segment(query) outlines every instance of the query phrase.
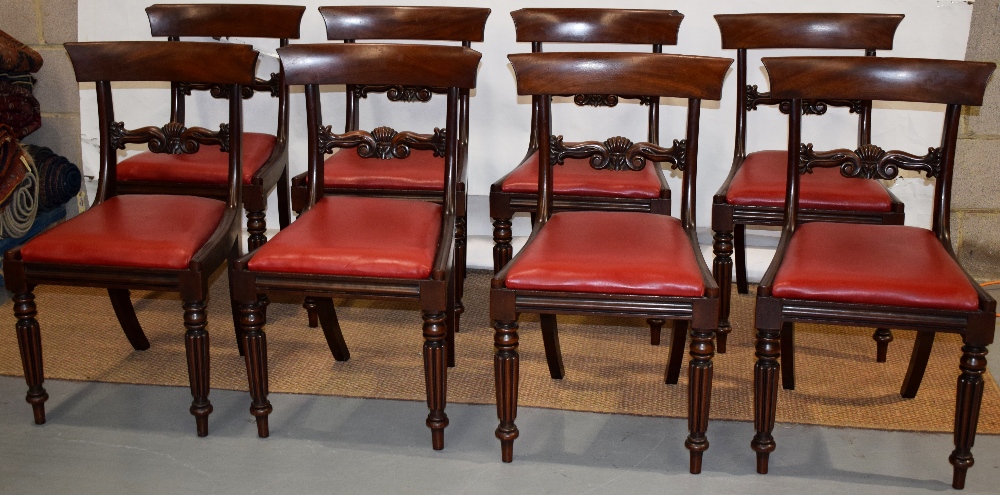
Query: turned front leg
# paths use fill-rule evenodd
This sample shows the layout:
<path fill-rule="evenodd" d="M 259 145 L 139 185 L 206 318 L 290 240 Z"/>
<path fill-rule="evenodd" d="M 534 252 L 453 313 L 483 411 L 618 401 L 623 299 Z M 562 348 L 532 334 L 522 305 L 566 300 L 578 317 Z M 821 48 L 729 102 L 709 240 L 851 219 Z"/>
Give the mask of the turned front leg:
<path fill-rule="evenodd" d="M 268 380 L 266 336 L 263 330 L 265 319 L 260 303 L 243 304 L 240 307 L 240 318 L 243 346 L 246 350 L 245 357 L 250 394 L 252 399 L 249 411 L 256 419 L 258 437 L 265 438 L 269 436 L 268 416 L 272 411 L 272 407 L 267 398 L 268 392 Z"/>
<path fill-rule="evenodd" d="M 519 432 L 514 422 L 516 416 L 519 373 L 518 338 L 518 326 L 516 321 L 503 321 L 497 320 L 494 325 L 495 331 L 495 373 L 497 404 L 497 409 L 499 424 L 495 432 L 496 437 L 501 441 L 502 462 L 512 462 L 513 442 L 519 436 Z"/>
<path fill-rule="evenodd" d="M 494 245 L 493 253 L 494 263 L 494 274 L 498 273 L 511 259 L 513 255 L 512 242 L 512 223 L 511 218 L 496 218 L 493 223 L 494 229 L 493 233 Z"/>
<path fill-rule="evenodd" d="M 967 471 L 975 463 L 971 452 L 976 434 L 984 387 L 983 375 L 986 369 L 987 347 L 967 344 L 962 347 L 963 354 L 960 364 L 961 373 L 958 379 L 956 403 L 954 442 L 956 447 L 948 459 L 953 466 L 953 489 L 964 489 Z"/>
<path fill-rule="evenodd" d="M 456 218 L 455 246 L 455 256 L 456 254 L 454 269 L 455 286 L 454 293 L 454 332 L 460 332 L 460 319 L 465 310 L 463 302 L 466 273 L 467 243 L 467 220 L 465 216 L 460 216 Z"/>
<path fill-rule="evenodd" d="M 266 218 L 265 213 L 262 209 L 261 211 L 247 211 L 246 215 L 247 217 L 248 247 L 248 252 L 256 249 L 262 246 L 267 240 L 265 235 L 266 231 Z"/>
<path fill-rule="evenodd" d="M 434 450 L 440 450 L 444 448 L 444 429 L 450 423 L 444 411 L 446 404 L 447 367 L 448 367 L 446 347 L 447 333 L 446 316 L 445 312 L 423 312 L 423 333 L 425 340 L 423 348 L 427 401 L 430 410 L 426 422 L 427 426 L 432 430 L 432 445 Z"/>
<path fill-rule="evenodd" d="M 719 353 L 726 353 L 727 338 L 732 329 L 729 321 L 731 301 L 732 268 L 733 264 L 732 256 L 734 234 L 730 231 L 715 231 L 714 236 L 713 251 L 715 255 L 713 263 L 713 273 L 720 290 L 720 299 L 719 303 L 720 313 L 719 325 L 717 335 Z"/>
<path fill-rule="evenodd" d="M 765 475 L 768 471 L 768 465 L 769 453 L 775 450 L 775 443 L 772 435 L 775 421 L 775 408 L 777 398 L 780 350 L 780 329 L 758 329 L 757 336 L 756 351 L 757 361 L 754 368 L 754 421 L 756 433 L 750 447 L 757 453 L 757 472 Z"/>
<path fill-rule="evenodd" d="M 28 390 L 25 401 L 31 405 L 33 412 L 35 424 L 44 424 L 46 420 L 44 405 L 48 398 L 48 394 L 42 385 L 44 380 L 39 324 L 36 319 L 37 312 L 33 292 L 15 293 L 13 299 L 14 313 L 17 318 L 16 331 L 25 379 L 28 386 Z"/>
<path fill-rule="evenodd" d="M 706 435 L 709 417 L 713 369 L 712 358 L 714 354 L 714 345 L 713 341 L 714 329 L 693 329 L 691 335 L 689 373 L 689 409 L 688 413 L 689 427 L 689 433 L 685 445 L 690 452 L 690 473 L 697 474 L 701 473 L 703 453 L 710 446 Z"/>
<path fill-rule="evenodd" d="M 198 436 L 203 437 L 208 435 L 208 417 L 213 408 L 208 398 L 210 387 L 209 337 L 206 329 L 207 323 L 207 318 L 204 301 L 191 301 L 184 303 L 184 324 L 186 328 L 185 341 L 190 386 L 193 399 L 190 409 L 191 414 L 195 416 Z"/>

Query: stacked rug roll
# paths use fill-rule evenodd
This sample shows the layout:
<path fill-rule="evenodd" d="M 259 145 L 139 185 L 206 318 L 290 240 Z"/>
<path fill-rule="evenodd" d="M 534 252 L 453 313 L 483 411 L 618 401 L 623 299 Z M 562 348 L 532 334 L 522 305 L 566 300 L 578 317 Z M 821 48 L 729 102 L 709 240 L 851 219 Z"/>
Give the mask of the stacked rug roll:
<path fill-rule="evenodd" d="M 11 127 L 16 138 L 21 139 L 41 127 L 41 119 L 39 103 L 32 93 L 35 80 L 31 74 L 38 72 L 43 62 L 39 53 L 0 30 L 0 122 Z"/>
<path fill-rule="evenodd" d="M 39 183 L 38 206 L 39 211 L 46 211 L 61 206 L 78 194 L 81 188 L 81 174 L 79 168 L 65 157 L 55 154 L 50 148 L 32 145 L 26 145 L 22 147 L 29 154 L 35 165 Z"/>

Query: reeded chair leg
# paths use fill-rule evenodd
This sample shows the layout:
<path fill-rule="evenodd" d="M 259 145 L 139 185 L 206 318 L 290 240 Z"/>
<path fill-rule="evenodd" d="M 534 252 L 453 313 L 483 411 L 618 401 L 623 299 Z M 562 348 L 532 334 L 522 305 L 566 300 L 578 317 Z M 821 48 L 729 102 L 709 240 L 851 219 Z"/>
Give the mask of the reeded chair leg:
<path fill-rule="evenodd" d="M 116 316 L 127 338 L 133 349 L 141 351 L 149 349 L 150 344 L 141 327 L 130 299 L 130 291 L 126 289 L 108 288 L 108 293 Z"/>
<path fill-rule="evenodd" d="M 33 293 L 29 290 L 22 293 L 14 293 L 13 298 L 14 313 L 17 318 L 16 331 L 25 379 L 28 386 L 28 391 L 25 398 L 26 402 L 31 405 L 35 424 L 44 424 L 46 420 L 44 404 L 49 397 L 43 386 L 44 379 L 40 332 L 38 323 L 36 319 L 37 312 Z"/>
<path fill-rule="evenodd" d="M 741 294 L 748 294 L 748 281 L 746 257 L 746 243 L 745 238 L 746 226 L 742 224 L 736 224 L 734 227 L 734 238 L 735 268 L 737 291 Z"/>
<path fill-rule="evenodd" d="M 319 322 L 331 352 L 335 359 L 342 362 L 350 359 L 350 354 L 341 330 L 333 302 L 331 298 L 314 298 Z"/>
<path fill-rule="evenodd" d="M 445 413 L 446 399 L 447 369 L 446 341 L 447 337 L 446 318 L 445 312 L 433 312 L 423 311 L 423 330 L 424 340 L 423 353 L 428 406 L 430 411 L 425 422 L 432 432 L 432 445 L 434 450 L 440 450 L 444 448 L 444 430 L 450 423 Z"/>
<path fill-rule="evenodd" d="M 670 352 L 665 373 L 665 383 L 670 385 L 677 384 L 684 356 L 685 345 L 689 324 L 687 320 L 676 320 L 673 324 L 673 328 L 670 346 Z"/>
<path fill-rule="evenodd" d="M 729 320 L 731 300 L 731 289 L 733 262 L 731 257 L 733 250 L 733 231 L 714 231 L 713 251 L 715 255 L 713 263 L 713 273 L 716 281 L 720 288 L 720 321 L 717 333 L 717 345 L 719 353 L 726 353 L 727 338 L 732 329 Z"/>
<path fill-rule="evenodd" d="M 279 228 L 283 229 L 289 225 L 291 221 L 291 216 L 289 190 L 289 184 L 288 169 L 287 163 L 276 185 L 277 192 L 279 223 Z"/>
<path fill-rule="evenodd" d="M 452 271 L 452 275 L 449 279 L 446 306 L 446 324 L 447 332 L 446 343 L 448 367 L 455 367 L 455 334 L 458 330 L 457 326 L 458 318 L 458 312 L 455 302 L 457 286 L 456 273 Z"/>
<path fill-rule="evenodd" d="M 758 329 L 757 334 L 756 351 L 757 361 L 754 368 L 754 420 L 756 433 L 751 443 L 752 448 L 757 454 L 757 472 L 761 474 L 767 474 L 769 455 L 775 448 L 775 444 L 772 434 L 774 428 L 778 381 L 780 349 L 780 332 L 776 329 Z"/>
<path fill-rule="evenodd" d="M 184 305 L 184 324 L 187 330 L 185 336 L 185 344 L 190 385 L 193 399 L 190 411 L 196 418 L 197 433 L 201 438 L 208 435 L 208 417 L 213 408 L 208 398 L 210 387 L 210 378 L 209 337 L 206 329 L 207 325 L 207 318 L 204 301 L 186 301 Z"/>
<path fill-rule="evenodd" d="M 781 369 L 781 373 L 782 387 L 787 390 L 795 390 L 795 370 L 794 347 L 794 324 L 790 322 L 785 322 L 782 326 L 780 335 Z"/>
<path fill-rule="evenodd" d="M 266 241 L 266 218 L 264 210 L 246 211 L 247 221 L 247 231 L 249 235 L 248 240 L 248 252 L 252 251 L 262 246 Z"/>
<path fill-rule="evenodd" d="M 265 318 L 259 302 L 253 302 L 246 304 L 241 304 L 240 309 L 243 343 L 242 347 L 246 349 L 246 355 L 245 359 L 251 399 L 250 413 L 256 418 L 258 437 L 265 438 L 269 436 L 268 416 L 272 411 L 272 407 L 267 398 L 268 392 L 268 380 L 266 336 L 263 330 L 265 323 Z"/>
<path fill-rule="evenodd" d="M 876 361 L 881 363 L 886 362 L 887 358 L 888 345 L 894 340 L 893 335 L 891 330 L 887 328 L 878 328 L 874 331 L 872 339 L 877 343 L 877 352 Z"/>
<path fill-rule="evenodd" d="M 515 320 L 505 321 L 496 320 L 494 324 L 495 333 L 494 340 L 496 350 L 494 359 L 497 400 L 497 409 L 499 424 L 494 434 L 501 442 L 502 462 L 512 462 L 513 456 L 513 442 L 519 436 L 519 432 L 514 422 L 516 417 L 519 374 L 518 337 L 518 324 Z"/>
<path fill-rule="evenodd" d="M 467 243 L 467 219 L 464 215 L 456 218 L 456 234 L 454 276 L 455 289 L 454 290 L 454 325 L 451 332 L 460 332 L 460 319 L 465 310 L 463 302 L 466 273 Z"/>
<path fill-rule="evenodd" d="M 493 224 L 494 228 L 493 233 L 494 247 L 493 251 L 494 265 L 494 274 L 498 273 L 511 259 L 513 255 L 512 240 L 512 220 L 509 216 L 505 218 L 495 218 Z"/>
<path fill-rule="evenodd" d="M 714 354 L 714 328 L 704 329 L 694 328 L 691 334 L 689 373 L 689 435 L 685 443 L 686 448 L 690 451 L 690 474 L 697 474 L 701 473 L 703 453 L 710 447 L 706 435 L 710 408 L 710 403 L 713 373 L 712 358 Z"/>
<path fill-rule="evenodd" d="M 974 465 L 974 460 L 971 450 L 975 438 L 984 387 L 983 375 L 986 369 L 987 362 L 986 357 L 987 351 L 986 346 L 967 344 L 962 347 L 963 355 L 960 362 L 961 373 L 958 379 L 957 387 L 954 437 L 955 449 L 949 457 L 949 461 L 953 466 L 953 489 L 964 489 L 967 470 Z"/>
<path fill-rule="evenodd" d="M 240 303 L 237 301 L 234 283 L 235 260 L 240 257 L 240 241 L 238 240 L 233 246 L 227 264 L 231 309 L 235 335 L 238 351 L 240 356 L 245 356 L 245 351 L 241 320 Z"/>
<path fill-rule="evenodd" d="M 926 331 L 918 331 L 916 337 L 905 377 L 900 392 L 901 397 L 906 398 L 914 398 L 918 391 L 924 375 L 935 337 L 935 333 Z"/>
<path fill-rule="evenodd" d="M 560 379 L 564 378 L 565 374 L 558 334 L 557 319 L 555 314 L 541 314 L 539 315 L 546 358 L 551 378 L 556 379 Z"/>
<path fill-rule="evenodd" d="M 661 337 L 661 332 L 663 325 L 667 322 L 663 319 L 655 318 L 650 318 L 646 320 L 646 321 L 650 328 L 650 344 L 657 347 L 660 343 Z"/>

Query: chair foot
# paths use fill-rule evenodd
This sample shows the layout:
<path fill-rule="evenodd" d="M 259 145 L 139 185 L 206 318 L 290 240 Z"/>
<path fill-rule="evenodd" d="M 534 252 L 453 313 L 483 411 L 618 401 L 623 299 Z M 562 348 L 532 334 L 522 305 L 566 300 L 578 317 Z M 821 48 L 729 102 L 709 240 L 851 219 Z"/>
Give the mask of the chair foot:
<path fill-rule="evenodd" d="M 199 437 L 206 437 L 208 434 L 208 415 L 212 409 L 210 404 L 207 409 L 199 408 L 200 413 L 195 411 L 195 407 L 193 404 L 191 411 L 195 416 L 196 421 L 197 435 Z"/>
<path fill-rule="evenodd" d="M 501 440 L 502 462 L 511 463 L 513 458 L 513 440 Z"/>
<path fill-rule="evenodd" d="M 699 452 L 692 451 L 690 454 L 690 468 L 689 470 L 690 474 L 700 474 L 702 469 L 703 452 L 699 451 Z"/>
<path fill-rule="evenodd" d="M 263 438 L 269 437 L 269 431 L 268 418 L 265 414 L 264 416 L 256 416 L 256 422 L 258 434 L 258 437 Z"/>
<path fill-rule="evenodd" d="M 29 391 L 26 397 L 26 401 L 31 405 L 35 424 L 40 425 L 45 424 L 46 418 L 44 403 L 46 402 L 49 396 L 45 390 L 42 388 L 37 391 Z"/>
<path fill-rule="evenodd" d="M 646 321 L 650 328 L 650 344 L 654 346 L 660 345 L 661 337 L 661 330 L 666 322 L 664 319 L 652 318 L 646 319 Z"/>
<path fill-rule="evenodd" d="M 880 363 L 886 362 L 887 358 L 888 345 L 893 341 L 893 335 L 890 329 L 884 328 L 877 328 L 874 332 L 872 338 L 876 342 L 877 346 L 876 361 Z"/>
<path fill-rule="evenodd" d="M 768 470 L 769 452 L 757 452 L 756 457 L 756 472 L 760 474 L 767 474 Z"/>
<path fill-rule="evenodd" d="M 306 309 L 308 317 L 308 324 L 309 328 L 317 328 L 319 325 L 319 318 L 317 309 L 315 299 L 310 297 L 306 297 L 302 307 Z"/>
<path fill-rule="evenodd" d="M 432 430 L 432 446 L 433 450 L 443 450 L 444 446 L 444 428 L 436 428 Z"/>

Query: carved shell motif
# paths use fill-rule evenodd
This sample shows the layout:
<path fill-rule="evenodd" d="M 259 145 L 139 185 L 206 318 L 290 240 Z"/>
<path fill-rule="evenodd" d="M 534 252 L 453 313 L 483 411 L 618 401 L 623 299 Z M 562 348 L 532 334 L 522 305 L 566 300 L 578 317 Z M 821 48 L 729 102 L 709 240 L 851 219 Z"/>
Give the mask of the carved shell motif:
<path fill-rule="evenodd" d="M 392 138 L 398 133 L 393 129 L 386 126 L 382 126 L 374 129 L 371 133 L 376 145 L 373 156 L 386 160 L 392 158 Z M 361 154 L 361 149 L 359 146 L 359 154 Z"/>
<path fill-rule="evenodd" d="M 844 163 L 841 168 L 842 175 L 846 177 L 862 177 L 868 179 L 879 177 L 883 174 L 880 174 L 878 169 L 880 164 L 881 159 L 885 156 L 886 152 L 881 147 L 870 144 L 863 145 L 855 152 L 858 158 L 858 164 L 851 162 Z M 885 174 L 894 176 L 895 172 L 891 174 Z"/>
<path fill-rule="evenodd" d="M 621 170 L 625 168 L 630 168 L 627 160 L 626 153 L 633 144 L 630 140 L 621 136 L 615 136 L 605 141 L 604 144 L 608 152 L 606 162 L 598 155 L 591 157 L 591 165 L 597 169 L 609 168 L 613 170 Z"/>
<path fill-rule="evenodd" d="M 578 106 L 591 106 L 598 107 L 602 106 L 611 107 L 615 107 L 619 101 L 618 95 L 585 94 L 579 94 L 574 96 L 574 103 Z"/>

